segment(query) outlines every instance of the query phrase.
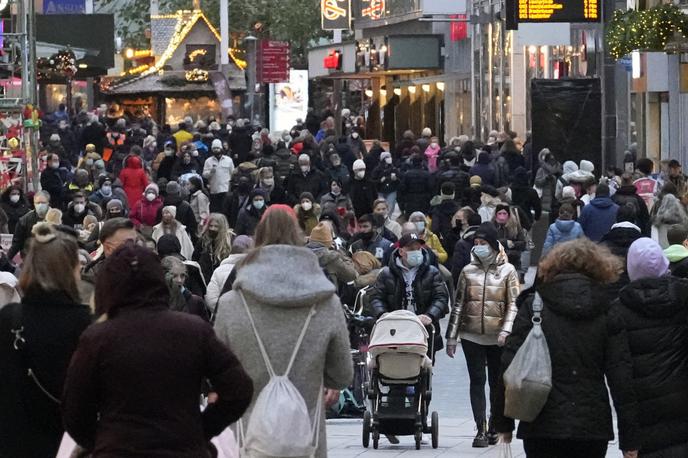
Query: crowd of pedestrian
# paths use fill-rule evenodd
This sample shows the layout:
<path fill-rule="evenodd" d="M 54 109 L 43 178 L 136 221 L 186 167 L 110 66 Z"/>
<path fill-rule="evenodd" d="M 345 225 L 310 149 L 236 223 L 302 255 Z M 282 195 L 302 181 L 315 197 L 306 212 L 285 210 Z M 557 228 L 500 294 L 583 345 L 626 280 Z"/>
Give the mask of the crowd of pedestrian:
<path fill-rule="evenodd" d="M 92 456 L 215 456 L 210 440 L 235 423 L 235 436 L 258 448 L 253 429 L 263 394 L 281 374 L 287 375 L 313 413 L 314 456 L 326 456 L 325 407 L 339 400 L 339 391 L 351 384 L 353 373 L 348 330 L 341 304 L 351 307 L 363 295 L 363 312 L 376 318 L 399 309 L 415 311 L 424 325 L 436 328 L 434 351 L 444 348 L 451 358 L 463 351 L 470 379 L 470 400 L 477 431 L 474 448 L 510 441 L 515 422 L 504 416 L 503 374 L 531 329 L 535 291 L 543 300 L 542 322 L 553 365 L 553 391 L 537 420 L 518 426 L 528 457 L 602 457 L 613 434 L 606 380 L 618 415 L 619 446 L 627 457 L 688 456 L 688 184 L 678 161 L 666 162 L 657 174 L 650 159 L 638 159 L 632 172 L 609 168 L 601 174 L 589 160 L 561 162 L 548 148 L 534 153 L 531 140 L 492 131 L 484 143 L 460 135 L 443 145 L 428 127 L 417 136 L 409 130 L 387 152 L 378 140 L 366 147 L 364 124 L 346 110 L 338 127 L 331 112 L 319 117 L 312 110 L 288 132 L 270 132 L 243 119 L 186 119 L 175 126 L 158 126 L 148 118 L 125 118 L 101 109 L 43 126 L 45 168 L 40 176 L 41 190 L 27 197 L 19 184 L 5 189 L 0 197 L 0 227 L 14 238 L 1 263 L 0 282 L 21 296 L 21 303 L 0 304 L 0 366 L 8 377 L 8 389 L 0 392 L 0 457 L 54 457 L 65 431 Z M 526 273 L 542 251 L 535 283 L 526 289 Z M 547 227 L 544 241 L 533 238 L 537 224 Z M 442 333 L 441 322 L 449 314 L 448 328 Z"/>

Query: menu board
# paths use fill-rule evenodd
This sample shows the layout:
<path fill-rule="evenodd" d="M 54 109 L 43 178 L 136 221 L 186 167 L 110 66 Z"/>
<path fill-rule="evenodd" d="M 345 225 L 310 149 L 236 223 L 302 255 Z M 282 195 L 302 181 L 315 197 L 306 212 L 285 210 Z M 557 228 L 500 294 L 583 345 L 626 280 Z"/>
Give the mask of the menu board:
<path fill-rule="evenodd" d="M 517 0 L 518 7 L 517 14 L 519 23 L 535 22 L 553 23 L 560 22 L 567 23 L 590 22 L 599 22 L 601 18 L 600 4 L 598 0 Z"/>

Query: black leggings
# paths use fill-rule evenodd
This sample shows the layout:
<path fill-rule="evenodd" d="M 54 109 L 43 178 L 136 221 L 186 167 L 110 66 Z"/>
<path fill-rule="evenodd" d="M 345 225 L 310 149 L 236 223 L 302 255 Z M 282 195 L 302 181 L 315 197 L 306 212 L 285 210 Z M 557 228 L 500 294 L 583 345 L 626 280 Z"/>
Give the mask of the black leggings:
<path fill-rule="evenodd" d="M 486 381 L 489 381 L 491 413 L 491 417 L 495 416 L 493 411 L 495 404 L 495 399 L 497 392 L 498 378 L 500 374 L 500 369 L 502 349 L 495 345 L 482 345 L 466 340 L 462 340 L 461 343 L 466 360 L 470 381 L 470 400 L 475 422 L 479 425 L 486 421 L 486 404 L 485 387 Z M 485 368 L 487 364 L 487 377 Z"/>
<path fill-rule="evenodd" d="M 527 458 L 605 458 L 609 442 L 601 440 L 592 440 L 588 441 L 580 440 L 548 439 L 524 439 L 523 443 L 525 452 Z"/>

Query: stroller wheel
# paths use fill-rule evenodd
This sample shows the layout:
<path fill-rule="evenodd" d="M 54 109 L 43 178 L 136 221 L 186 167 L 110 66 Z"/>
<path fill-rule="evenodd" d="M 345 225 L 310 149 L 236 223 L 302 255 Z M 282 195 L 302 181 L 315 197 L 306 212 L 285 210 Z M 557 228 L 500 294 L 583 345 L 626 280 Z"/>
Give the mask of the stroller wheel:
<path fill-rule="evenodd" d="M 415 449 L 420 451 L 422 439 L 422 432 L 418 431 L 417 430 L 414 436 L 415 440 Z"/>
<path fill-rule="evenodd" d="M 374 431 L 372 434 L 373 438 L 373 447 L 376 451 L 378 449 L 379 443 L 380 434 L 378 431 Z"/>
<path fill-rule="evenodd" d="M 363 422 L 362 443 L 364 448 L 368 448 L 369 446 L 371 431 L 371 415 L 369 411 L 364 412 Z"/>
<path fill-rule="evenodd" d="M 438 448 L 439 438 L 439 417 L 437 412 L 432 412 L 431 419 L 431 427 L 432 445 L 433 449 Z"/>

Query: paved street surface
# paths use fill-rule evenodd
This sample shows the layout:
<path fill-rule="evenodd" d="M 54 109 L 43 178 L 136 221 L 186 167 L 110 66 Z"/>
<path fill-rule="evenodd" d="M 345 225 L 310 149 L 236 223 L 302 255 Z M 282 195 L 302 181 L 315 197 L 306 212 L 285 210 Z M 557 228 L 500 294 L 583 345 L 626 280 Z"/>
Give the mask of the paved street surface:
<path fill-rule="evenodd" d="M 471 445 L 476 433 L 471 411 L 469 395 L 469 378 L 463 353 L 459 352 L 452 361 L 443 350 L 437 354 L 433 380 L 433 398 L 429 410 L 438 412 L 440 417 L 440 430 L 439 449 L 433 450 L 430 444 L 430 436 L 426 434 L 426 443 L 416 452 L 412 436 L 399 437 L 401 444 L 392 446 L 381 436 L 379 450 L 372 450 L 372 440 L 370 449 L 364 449 L 361 442 L 362 432 L 362 421 L 357 419 L 344 419 L 328 420 L 327 426 L 328 453 L 330 458 L 365 457 L 382 456 L 387 458 L 401 456 L 406 458 L 421 457 L 470 457 L 503 458 L 503 445 L 499 444 L 485 449 L 474 449 Z M 521 441 L 515 439 L 512 445 L 513 458 L 525 457 Z M 621 453 L 618 449 L 618 442 L 610 442 L 607 457 L 622 457 Z M 531 268 L 527 278 L 529 284 L 533 280 L 535 269 Z M 446 319 L 442 325 L 443 333 L 446 328 Z"/>

